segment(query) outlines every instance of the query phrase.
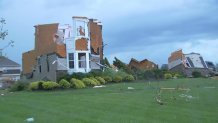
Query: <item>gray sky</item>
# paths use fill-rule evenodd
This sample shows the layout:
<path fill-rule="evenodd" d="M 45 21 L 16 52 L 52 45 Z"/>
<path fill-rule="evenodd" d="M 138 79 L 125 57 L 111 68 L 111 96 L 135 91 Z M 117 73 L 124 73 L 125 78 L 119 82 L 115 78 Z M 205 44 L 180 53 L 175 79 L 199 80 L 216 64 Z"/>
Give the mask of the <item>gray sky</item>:
<path fill-rule="evenodd" d="M 167 62 L 167 60 L 171 52 L 181 48 L 185 53 L 196 52 L 201 54 L 204 59 L 218 63 L 218 1 L 216 0 L 0 0 L 0 17 L 5 18 L 7 23 L 5 27 L 9 32 L 9 34 L 5 41 L 1 41 L 0 44 L 1 48 L 6 45 L 6 41 L 14 40 L 16 45 L 12 48 L 8 48 L 4 51 L 9 58 L 21 64 L 22 62 L 22 53 L 30 50 L 34 48 L 34 30 L 33 26 L 39 24 L 55 23 L 66 24 L 72 24 L 72 16 L 86 16 L 90 18 L 95 18 L 99 20 L 103 23 L 103 39 L 107 46 L 105 46 L 105 55 L 112 64 L 113 57 L 117 57 L 126 63 L 133 57 L 138 60 L 142 60 L 146 58 L 160 65 Z"/>

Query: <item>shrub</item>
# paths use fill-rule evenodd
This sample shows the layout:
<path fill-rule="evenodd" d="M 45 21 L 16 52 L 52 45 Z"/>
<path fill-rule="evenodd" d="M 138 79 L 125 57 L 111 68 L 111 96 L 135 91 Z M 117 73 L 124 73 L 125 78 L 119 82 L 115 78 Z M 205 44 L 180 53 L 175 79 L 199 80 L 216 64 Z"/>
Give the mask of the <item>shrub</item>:
<path fill-rule="evenodd" d="M 193 71 L 192 74 L 193 77 L 196 78 L 202 77 L 201 73 L 197 71 Z"/>
<path fill-rule="evenodd" d="M 65 89 L 66 88 L 70 88 L 71 85 L 67 80 L 63 79 L 59 81 L 59 85 L 63 88 Z"/>
<path fill-rule="evenodd" d="M 28 83 L 24 82 L 17 82 L 11 86 L 9 90 L 10 91 L 22 91 L 26 89 L 27 89 L 28 85 Z"/>
<path fill-rule="evenodd" d="M 141 71 L 138 74 L 141 75 L 143 73 L 143 79 L 151 80 L 150 79 L 155 79 L 155 74 L 154 71 L 151 70 L 147 70 L 143 72 L 143 71 Z M 142 73 L 141 72 L 142 72 Z M 141 76 L 140 76 L 141 77 Z"/>
<path fill-rule="evenodd" d="M 166 73 L 165 75 L 164 73 L 164 79 L 172 79 L 172 75 L 170 73 Z"/>
<path fill-rule="evenodd" d="M 112 78 L 109 76 L 105 76 L 102 78 L 106 81 L 104 82 L 112 82 Z"/>
<path fill-rule="evenodd" d="M 34 90 L 43 90 L 43 88 L 42 83 L 43 85 L 44 81 L 35 81 L 37 82 L 32 82 L 29 84 L 29 88 L 27 89 Z"/>
<path fill-rule="evenodd" d="M 82 80 L 86 86 L 96 86 L 98 84 L 92 80 L 93 79 L 87 78 L 83 78 Z"/>
<path fill-rule="evenodd" d="M 123 79 L 126 81 L 134 81 L 134 77 L 132 75 L 128 75 Z"/>
<path fill-rule="evenodd" d="M 90 77 L 90 79 L 94 81 L 97 85 L 101 85 L 101 84 L 98 80 L 93 77 Z"/>
<path fill-rule="evenodd" d="M 122 77 L 118 75 L 116 75 L 113 79 L 114 82 L 118 82 L 117 83 L 122 81 Z"/>
<path fill-rule="evenodd" d="M 124 78 L 128 75 L 130 74 L 127 74 L 124 70 L 120 69 L 116 74 L 115 77 L 117 75 L 122 77 L 123 78 Z"/>
<path fill-rule="evenodd" d="M 173 78 L 182 78 L 183 76 L 181 74 L 177 73 L 175 74 L 174 74 Z"/>
<path fill-rule="evenodd" d="M 40 82 L 31 82 L 29 85 L 29 89 L 32 90 L 38 90 L 38 83 Z"/>
<path fill-rule="evenodd" d="M 83 81 L 73 78 L 70 80 L 70 82 L 72 86 L 73 87 L 78 89 L 81 88 L 85 88 L 86 87 L 84 83 L 83 82 Z"/>
<path fill-rule="evenodd" d="M 43 89 L 48 90 L 52 90 L 58 88 L 60 85 L 58 83 L 50 81 L 46 81 L 48 82 L 44 82 L 43 85 L 42 83 Z"/>
<path fill-rule="evenodd" d="M 106 81 L 101 77 L 94 77 L 102 84 L 106 84 Z"/>
<path fill-rule="evenodd" d="M 155 70 L 151 70 L 155 73 L 154 74 L 155 79 L 164 79 L 164 72 L 163 71 L 158 69 L 153 69 Z"/>

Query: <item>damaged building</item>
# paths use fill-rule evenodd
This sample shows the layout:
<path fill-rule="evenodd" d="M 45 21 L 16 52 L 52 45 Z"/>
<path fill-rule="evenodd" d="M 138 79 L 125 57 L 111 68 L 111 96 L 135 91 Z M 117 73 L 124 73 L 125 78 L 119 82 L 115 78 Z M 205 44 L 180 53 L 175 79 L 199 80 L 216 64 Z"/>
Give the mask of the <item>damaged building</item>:
<path fill-rule="evenodd" d="M 170 71 L 180 72 L 189 77 L 192 77 L 192 72 L 197 71 L 201 73 L 201 75 L 205 76 L 209 76 L 209 70 L 207 65 L 202 56 L 198 53 L 194 53 L 184 54 L 182 50 L 183 49 L 180 49 L 176 51 L 171 53 L 171 55 L 168 59 L 168 67 Z"/>
<path fill-rule="evenodd" d="M 35 80 L 50 80 L 55 81 L 61 76 L 66 73 L 71 74 L 75 72 L 81 72 L 85 73 L 89 72 L 94 69 L 100 69 L 100 63 L 103 58 L 103 49 L 102 28 L 102 24 L 96 19 L 90 19 L 86 17 L 78 17 L 74 16 L 72 19 L 72 25 L 70 24 L 61 25 L 57 23 L 51 24 L 38 25 L 34 26 L 35 28 L 35 46 L 33 50 L 23 53 L 22 59 L 23 75 L 28 78 Z"/>
<path fill-rule="evenodd" d="M 131 70 L 145 70 L 158 69 L 158 65 L 153 62 L 148 60 L 149 59 L 145 59 L 141 61 L 135 60 L 137 59 L 132 58 L 129 63 L 129 65 L 128 65 Z"/>

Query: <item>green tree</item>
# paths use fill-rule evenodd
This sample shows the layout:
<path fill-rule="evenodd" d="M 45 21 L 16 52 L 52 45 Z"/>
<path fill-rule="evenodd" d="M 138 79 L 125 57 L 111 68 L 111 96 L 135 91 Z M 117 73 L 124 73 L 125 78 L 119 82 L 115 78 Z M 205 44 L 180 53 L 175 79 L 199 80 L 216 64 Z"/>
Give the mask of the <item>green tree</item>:
<path fill-rule="evenodd" d="M 125 71 L 126 73 L 133 74 L 133 71 L 123 62 L 117 58 L 115 56 L 115 60 L 113 62 L 114 67 L 115 66 L 119 69 L 121 69 Z"/>
<path fill-rule="evenodd" d="M 128 66 L 126 64 L 117 58 L 115 56 L 114 60 L 115 59 L 113 62 L 113 65 L 117 67 L 119 69 L 124 69 Z"/>
<path fill-rule="evenodd" d="M 106 65 L 106 66 L 110 67 L 110 64 L 107 58 L 105 56 L 104 61 L 104 65 Z"/>

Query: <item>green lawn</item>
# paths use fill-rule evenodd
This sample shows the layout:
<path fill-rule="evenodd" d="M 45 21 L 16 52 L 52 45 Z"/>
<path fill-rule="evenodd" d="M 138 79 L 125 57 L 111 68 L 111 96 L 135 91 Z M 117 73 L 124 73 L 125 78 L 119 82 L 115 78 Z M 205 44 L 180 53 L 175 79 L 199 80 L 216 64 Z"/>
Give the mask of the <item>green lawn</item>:
<path fill-rule="evenodd" d="M 0 97 L 0 123 L 24 123 L 26 118 L 33 117 L 36 123 L 218 123 L 218 80 L 208 79 L 204 79 L 180 79 L 155 82 L 150 83 L 141 81 L 141 82 L 124 83 L 114 84 L 109 84 L 104 88 L 90 88 L 75 90 L 76 89 L 54 91 L 32 92 L 24 91 L 11 93 L 1 90 L 0 93 L 4 93 L 4 95 Z M 174 91 L 163 91 L 161 95 L 164 105 L 159 104 L 153 99 L 157 96 L 158 88 L 160 87 L 177 87 L 190 88 L 190 92 Z M 185 97 L 180 97 L 182 93 L 193 97 L 189 99 Z M 128 90 L 128 87 L 136 88 L 133 90 Z"/>

